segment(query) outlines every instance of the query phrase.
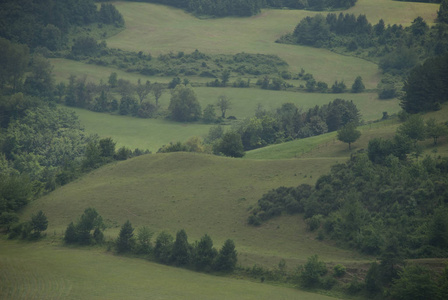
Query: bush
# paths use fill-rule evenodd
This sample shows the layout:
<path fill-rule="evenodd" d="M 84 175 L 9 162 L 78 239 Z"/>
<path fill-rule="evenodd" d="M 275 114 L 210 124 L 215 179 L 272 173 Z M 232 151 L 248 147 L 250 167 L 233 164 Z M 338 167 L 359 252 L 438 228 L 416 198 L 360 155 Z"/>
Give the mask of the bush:
<path fill-rule="evenodd" d="M 337 277 L 342 277 L 344 274 L 345 276 L 346 270 L 345 266 L 344 266 L 340 264 L 336 265 L 335 265 L 333 269 L 334 271 L 334 275 Z"/>

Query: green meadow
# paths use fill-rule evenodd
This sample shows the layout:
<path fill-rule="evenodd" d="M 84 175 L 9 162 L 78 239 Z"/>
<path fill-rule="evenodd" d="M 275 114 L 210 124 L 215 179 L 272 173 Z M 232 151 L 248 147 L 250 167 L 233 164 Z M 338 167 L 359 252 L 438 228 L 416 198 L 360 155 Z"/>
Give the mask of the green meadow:
<path fill-rule="evenodd" d="M 267 284 L 233 276 L 213 276 L 170 267 L 131 257 L 116 256 L 100 247 L 84 248 L 62 246 L 62 237 L 68 224 L 78 219 L 86 207 L 94 207 L 103 218 L 108 227 L 105 232 L 106 240 L 116 239 L 122 223 L 129 219 L 134 227 L 147 226 L 157 234 L 165 230 L 175 235 L 178 230 L 185 229 L 190 243 L 207 234 L 213 239 L 216 248 L 220 248 L 226 239 L 234 240 L 238 254 L 238 264 L 245 267 L 256 265 L 275 268 L 281 259 L 285 259 L 289 272 L 315 254 L 330 265 L 340 263 L 355 269 L 376 258 L 338 247 L 332 241 L 318 241 L 315 233 L 309 232 L 301 215 L 285 215 L 271 220 L 258 227 L 248 226 L 247 221 L 250 211 L 264 193 L 280 186 L 296 186 L 303 183 L 312 184 L 334 164 L 345 162 L 351 154 L 367 147 L 369 139 L 376 137 L 392 137 L 400 123 L 394 119 L 384 122 L 372 122 L 381 118 L 384 111 L 391 115 L 400 111 L 399 99 L 380 101 L 374 91 L 381 75 L 376 64 L 365 60 L 341 55 L 322 49 L 274 43 L 276 39 L 292 30 L 302 18 L 316 12 L 293 10 L 264 10 L 257 16 L 246 18 L 199 19 L 181 10 L 160 5 L 137 2 L 113 2 L 126 20 L 126 29 L 106 39 L 108 47 L 153 54 L 153 60 L 161 53 L 198 50 L 207 54 L 232 54 L 240 52 L 274 54 L 287 61 L 291 72 L 298 72 L 303 68 L 318 80 L 330 84 L 343 79 L 349 88 L 356 77 L 361 76 L 369 92 L 358 94 L 327 94 L 262 90 L 258 88 L 208 88 L 203 86 L 210 78 L 188 77 L 193 84 L 202 108 L 209 104 L 215 104 L 220 94 L 231 98 L 232 105 L 226 114 L 235 116 L 239 120 L 252 116 L 259 105 L 272 111 L 288 101 L 305 110 L 340 98 L 353 101 L 359 109 L 366 124 L 360 128 L 362 135 L 349 152 L 347 145 L 337 140 L 336 132 L 249 151 L 243 159 L 238 159 L 191 153 L 150 154 L 106 165 L 30 203 L 21 213 L 21 220 L 27 220 L 34 213 L 42 209 L 48 218 L 49 224 L 44 240 L 34 243 L 0 240 L 0 299 L 306 299 L 334 299 L 327 296 L 302 291 L 295 287 Z M 212 125 L 197 123 L 179 123 L 164 119 L 142 119 L 70 108 L 75 111 L 87 133 L 113 138 L 119 147 L 148 149 L 154 153 L 163 145 L 171 142 L 184 141 L 193 136 L 205 136 Z M 422 16 L 429 24 L 433 23 L 439 5 L 385 0 L 358 0 L 357 5 L 344 12 L 366 15 L 371 24 L 383 18 L 385 23 L 409 25 L 418 16 Z M 138 79 L 145 81 L 168 83 L 172 77 L 146 77 L 139 74 L 58 58 L 52 60 L 56 81 L 67 81 L 70 75 L 86 76 L 87 81 L 106 82 L 110 73 L 117 72 L 118 77 L 136 83 Z M 448 144 L 445 137 L 438 147 L 432 147 L 430 139 L 424 143 L 425 155 L 448 155 Z M 447 106 L 441 110 L 424 116 L 446 121 Z M 166 90 L 159 102 L 163 110 L 169 106 L 170 93 Z"/>
<path fill-rule="evenodd" d="M 113 238 L 118 234 L 119 227 L 128 219 L 137 227 L 145 225 L 157 232 L 167 230 L 173 234 L 184 228 L 192 241 L 197 240 L 207 232 L 219 247 L 228 238 L 233 239 L 237 246 L 240 262 L 244 265 L 261 264 L 274 267 L 283 258 L 299 263 L 316 252 L 325 259 L 333 261 L 351 261 L 355 259 L 362 259 L 360 255 L 315 240 L 314 234 L 307 232 L 302 216 L 293 216 L 276 219 L 266 225 L 258 228 L 246 225 L 249 211 L 264 193 L 279 186 L 295 186 L 301 183 L 313 183 L 319 175 L 328 172 L 330 166 L 346 159 L 330 158 L 314 158 L 279 160 L 245 160 L 190 153 L 171 153 L 146 155 L 122 162 L 110 164 L 92 172 L 72 183 L 62 187 L 30 204 L 24 213 L 24 219 L 41 208 L 46 214 L 50 223 L 47 232 L 62 235 L 67 225 L 78 218 L 87 207 L 95 207 L 111 227 L 105 233 L 106 237 Z"/>
<path fill-rule="evenodd" d="M 0 298 L 4 300 L 31 299 L 179 299 L 283 299 L 328 300 L 335 298 L 303 291 L 290 287 L 277 286 L 233 278 L 213 276 L 181 269 L 174 268 L 137 259 L 114 256 L 99 249 L 82 249 L 62 247 L 53 245 L 49 242 L 41 242 L 33 244 L 12 242 L 0 240 Z"/>

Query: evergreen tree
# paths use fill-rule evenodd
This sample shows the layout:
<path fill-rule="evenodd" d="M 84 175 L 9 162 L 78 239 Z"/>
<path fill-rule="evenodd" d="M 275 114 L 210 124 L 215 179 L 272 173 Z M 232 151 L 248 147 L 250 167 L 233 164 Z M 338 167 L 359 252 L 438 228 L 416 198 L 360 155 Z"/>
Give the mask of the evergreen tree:
<path fill-rule="evenodd" d="M 215 262 L 214 269 L 218 271 L 230 272 L 233 271 L 236 266 L 237 260 L 237 252 L 235 249 L 235 245 L 233 241 L 229 239 L 228 238 L 219 252 Z"/>
<path fill-rule="evenodd" d="M 73 244 L 78 242 L 78 238 L 77 231 L 73 222 L 71 222 L 66 229 L 65 233 L 64 238 L 65 243 L 69 244 Z"/>
<path fill-rule="evenodd" d="M 172 262 L 178 266 L 183 266 L 189 264 L 191 259 L 191 248 L 188 242 L 187 234 L 186 234 L 185 230 L 181 229 L 183 230 L 178 231 L 176 235 L 176 239 L 173 245 L 171 256 L 171 258 Z"/>
<path fill-rule="evenodd" d="M 48 225 L 48 220 L 46 216 L 41 209 L 37 214 L 31 216 L 31 220 L 30 224 L 36 238 L 39 238 L 41 234 L 41 232 L 46 230 Z"/>
<path fill-rule="evenodd" d="M 353 84 L 351 89 L 352 93 L 360 93 L 364 91 L 365 89 L 365 87 L 362 81 L 362 80 L 361 76 L 358 76 L 355 80 Z"/>
<path fill-rule="evenodd" d="M 213 246 L 213 242 L 210 236 L 209 237 L 206 233 L 196 245 L 194 249 L 194 263 L 195 267 L 199 270 L 207 270 L 211 268 L 214 260 L 217 255 L 217 250 Z"/>
<path fill-rule="evenodd" d="M 154 249 L 154 255 L 157 261 L 161 263 L 167 264 L 170 262 L 173 245 L 173 240 L 174 240 L 173 236 L 168 233 L 164 232 L 161 232 L 157 237 Z"/>
<path fill-rule="evenodd" d="M 131 252 L 133 249 L 135 243 L 133 231 L 134 231 L 132 225 L 128 219 L 122 226 L 118 237 L 116 243 L 117 252 L 120 253 Z"/>

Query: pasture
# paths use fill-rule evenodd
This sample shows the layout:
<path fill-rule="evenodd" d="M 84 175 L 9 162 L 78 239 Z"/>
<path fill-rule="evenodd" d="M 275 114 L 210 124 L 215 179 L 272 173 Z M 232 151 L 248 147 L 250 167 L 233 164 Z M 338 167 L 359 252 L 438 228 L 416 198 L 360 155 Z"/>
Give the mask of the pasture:
<path fill-rule="evenodd" d="M 227 238 L 234 239 L 239 255 L 239 259 L 242 264 L 251 266 L 255 263 L 272 267 L 278 264 L 280 259 L 284 258 L 294 266 L 316 253 L 327 261 L 350 261 L 362 259 L 361 255 L 315 240 L 314 234 L 307 231 L 301 215 L 281 217 L 273 220 L 260 227 L 246 225 L 250 208 L 254 206 L 262 195 L 271 189 L 281 186 L 296 186 L 302 183 L 312 184 L 320 175 L 329 171 L 330 166 L 338 162 L 344 162 L 345 158 L 315 158 L 280 160 L 245 160 L 190 153 L 170 153 L 145 155 L 126 161 L 109 164 L 29 204 L 22 216 L 24 220 L 41 208 L 46 214 L 49 221 L 48 232 L 61 236 L 70 222 L 75 221 L 87 207 L 95 207 L 110 227 L 105 233 L 106 238 L 116 238 L 120 226 L 129 219 L 135 227 L 146 225 L 157 233 L 166 230 L 174 235 L 179 229 L 185 229 L 191 242 L 198 240 L 206 233 L 210 235 L 218 249 Z"/>
<path fill-rule="evenodd" d="M 30 244 L 0 240 L 0 298 L 4 300 L 35 299 L 183 299 L 285 299 L 324 300 L 336 299 L 327 296 L 301 291 L 295 288 L 277 286 L 235 278 L 212 276 L 183 269 L 175 268 L 153 263 L 140 259 L 113 256 L 101 249 L 81 249 L 56 246 L 47 241 Z"/>

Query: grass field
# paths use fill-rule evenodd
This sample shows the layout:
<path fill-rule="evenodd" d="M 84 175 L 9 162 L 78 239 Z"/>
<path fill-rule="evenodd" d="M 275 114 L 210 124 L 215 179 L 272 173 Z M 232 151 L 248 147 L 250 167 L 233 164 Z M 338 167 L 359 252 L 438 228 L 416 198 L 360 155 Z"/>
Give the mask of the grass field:
<path fill-rule="evenodd" d="M 317 105 L 323 105 L 337 98 L 352 100 L 360 110 L 364 121 L 371 121 L 380 119 L 383 111 L 387 111 L 390 115 L 399 111 L 398 99 L 385 101 L 374 99 L 373 95 L 368 93 L 358 94 L 327 94 L 266 91 L 257 89 L 211 88 L 194 88 L 203 109 L 207 104 L 215 104 L 219 95 L 225 94 L 231 99 L 232 107 L 228 110 L 227 115 L 234 115 L 240 120 L 254 115 L 256 108 L 260 104 L 267 110 L 273 110 L 279 107 L 284 103 L 291 102 L 306 110 Z M 87 110 L 70 108 L 76 112 L 87 133 L 96 133 L 103 137 L 111 137 L 121 146 L 126 146 L 132 149 L 138 148 L 156 151 L 163 145 L 171 142 L 184 141 L 193 136 L 206 136 L 211 125 L 196 123 L 183 123 L 173 122 L 163 119 L 141 119 L 131 117 L 92 112 Z M 167 109 L 170 95 L 166 92 L 160 100 L 161 109 Z"/>
<path fill-rule="evenodd" d="M 148 262 L 144 260 L 113 256 L 98 249 L 81 249 L 61 247 L 42 242 L 32 244 L 12 242 L 0 240 L 0 296 L 1 300 L 40 299 L 158 299 L 281 299 L 329 300 L 334 298 L 302 291 L 297 289 L 258 283 L 234 278 L 211 276 L 182 269 L 178 269 Z"/>
<path fill-rule="evenodd" d="M 275 266 L 282 257 L 298 263 L 316 252 L 326 260 L 341 261 L 360 259 L 359 255 L 316 241 L 313 234 L 307 232 L 301 216 L 290 216 L 273 220 L 260 227 L 247 226 L 248 211 L 264 193 L 279 186 L 295 186 L 301 183 L 313 183 L 319 175 L 328 172 L 330 166 L 338 162 L 338 158 L 316 158 L 281 160 L 244 160 L 189 153 L 171 153 L 146 155 L 122 162 L 111 164 L 94 171 L 74 182 L 59 189 L 29 205 L 23 215 L 26 220 L 34 211 L 42 209 L 49 218 L 49 232 L 61 235 L 69 223 L 81 215 L 85 208 L 93 206 L 111 224 L 121 225 L 128 219 L 136 226 L 146 225 L 155 231 L 167 230 L 173 234 L 184 228 L 192 241 L 197 240 L 207 232 L 219 246 L 228 238 L 234 239 L 240 254 L 240 261 L 247 266 L 256 263 Z M 106 237 L 116 237 L 119 227 L 106 230 Z M 340 163 L 346 159 L 339 159 Z"/>

